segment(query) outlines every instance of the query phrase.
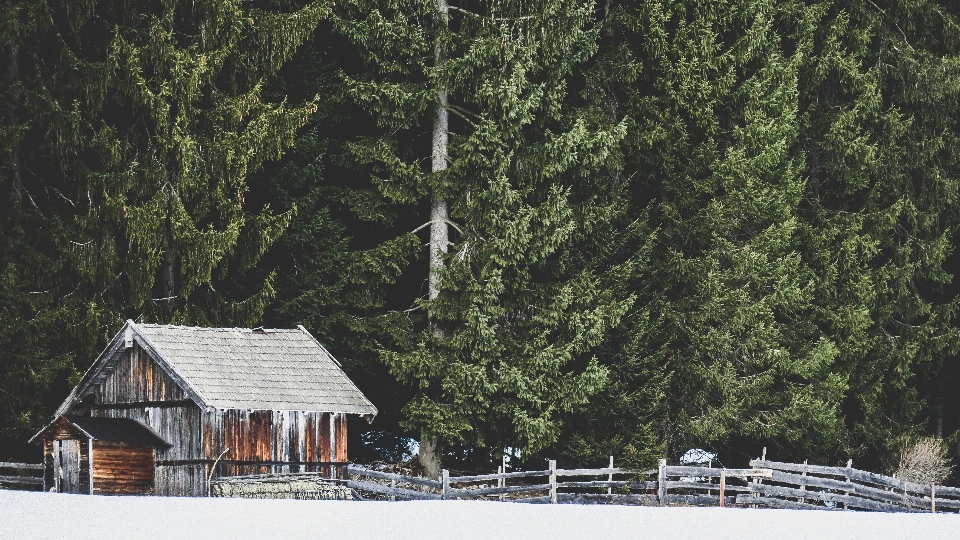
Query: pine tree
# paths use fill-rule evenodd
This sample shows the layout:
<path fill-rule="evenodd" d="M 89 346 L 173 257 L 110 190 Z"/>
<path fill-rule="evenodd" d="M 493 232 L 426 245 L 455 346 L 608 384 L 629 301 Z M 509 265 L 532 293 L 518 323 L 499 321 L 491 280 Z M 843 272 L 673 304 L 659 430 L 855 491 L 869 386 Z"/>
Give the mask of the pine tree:
<path fill-rule="evenodd" d="M 116 320 L 128 317 L 208 324 L 247 324 L 256 321 L 271 292 L 270 279 L 245 301 L 236 301 L 230 276 L 248 270 L 286 227 L 290 211 L 278 213 L 254 201 L 246 203 L 246 178 L 266 161 L 278 157 L 316 106 L 314 99 L 299 106 L 261 101 L 263 86 L 329 12 L 328 4 L 316 1 L 293 11 L 249 7 L 243 2 L 168 2 L 142 3 L 90 1 L 63 9 L 48 8 L 51 23 L 39 29 L 33 47 L 35 56 L 25 77 L 39 123 L 36 150 L 56 157 L 49 164 L 35 163 L 63 196 L 64 218 L 58 225 L 57 239 L 77 276 L 77 295 L 86 307 L 88 324 L 109 333 Z"/>
<path fill-rule="evenodd" d="M 272 292 L 271 275 L 252 283 L 243 277 L 286 227 L 294 209 L 273 210 L 258 200 L 247 201 L 247 177 L 267 161 L 277 158 L 318 104 L 314 95 L 298 106 L 261 100 L 264 86 L 329 12 L 329 2 L 260 2 L 255 6 L 241 0 L 189 2 L 163 1 L 87 0 L 76 2 L 12 2 L 3 4 L 4 85 L 2 138 L 4 203 L 1 257 L 5 287 L 0 302 L 4 319 L 0 431 L 17 445 L 45 420 L 46 413 L 62 395 L 46 400 L 51 384 L 66 386 L 65 376 L 83 369 L 125 318 L 178 323 L 248 325 L 257 321 Z"/>
<path fill-rule="evenodd" d="M 807 2 L 796 7 L 808 20 L 797 29 L 798 37 L 810 45 L 801 69 L 800 106 L 802 129 L 798 150 L 808 157 L 804 173 L 809 177 L 802 214 L 807 260 L 817 277 L 811 321 L 838 344 L 835 372 L 849 381 L 842 409 L 847 433 L 841 441 L 843 452 L 877 462 L 900 436 L 918 429 L 936 429 L 942 400 L 937 387 L 926 382 L 940 380 L 943 360 L 956 352 L 958 336 L 952 320 L 957 298 L 943 294 L 951 278 L 943 266 L 950 251 L 957 224 L 958 104 L 960 46 L 956 5 L 927 2 L 877 2 Z M 925 416 L 933 425 L 923 426 Z"/>
<path fill-rule="evenodd" d="M 799 137 L 798 76 L 804 50 L 781 31 L 794 15 L 773 1 L 705 2 L 607 3 L 603 47 L 592 72 L 603 99 L 632 121 L 624 149 L 624 175 L 630 178 L 628 211 L 650 235 L 648 243 L 626 248 L 648 253 L 629 277 L 630 291 L 637 296 L 639 309 L 624 321 L 631 329 L 612 335 L 608 345 L 612 385 L 578 420 L 586 429 L 569 435 L 570 452 L 614 452 L 613 440 L 637 461 L 651 460 L 659 446 L 679 453 L 690 444 L 724 449 L 741 441 L 776 441 L 784 454 L 812 454 L 834 444 L 840 433 L 839 408 L 846 381 L 832 371 L 839 345 L 805 319 L 813 307 L 816 276 L 803 259 L 802 228 L 798 215 L 805 186 L 802 158 L 794 152 Z"/>
<path fill-rule="evenodd" d="M 62 266 L 46 225 L 47 212 L 41 183 L 21 167 L 19 156 L 21 140 L 30 125 L 29 117 L 25 112 L 20 71 L 25 39 L 35 28 L 42 15 L 34 2 L 7 2 L 0 10 L 0 48 L 2 71 L 0 91 L 0 220 L 0 344 L 0 460 L 17 461 L 32 459 L 27 440 L 46 419 L 46 406 L 57 383 L 72 374 L 72 357 L 64 352 L 64 338 L 57 336 L 67 332 L 76 314 L 70 306 L 59 303 Z"/>
<path fill-rule="evenodd" d="M 448 218 L 436 211 L 427 223 L 444 222 L 449 229 L 449 250 L 441 261 L 426 264 L 427 294 L 416 298 L 414 312 L 385 314 L 396 325 L 383 341 L 383 359 L 399 379 L 420 389 L 419 395 L 406 406 L 407 426 L 425 439 L 499 450 L 508 445 L 535 452 L 556 441 L 564 412 L 585 401 L 603 384 L 606 374 L 592 355 L 607 329 L 615 326 L 632 301 L 608 288 L 608 275 L 616 272 L 579 257 L 578 244 L 603 218 L 609 175 L 598 175 L 623 132 L 623 125 L 599 122 L 577 107 L 566 108 L 570 85 L 580 84 L 573 71 L 596 50 L 590 4 L 489 2 L 450 6 L 446 17 L 432 4 L 357 3 L 339 19 L 339 29 L 362 48 L 368 70 L 347 75 L 346 84 L 353 97 L 385 126 L 380 135 L 357 141 L 353 149 L 358 160 L 372 168 L 374 184 L 389 203 L 430 210 L 434 201 L 447 201 Z M 442 127 L 434 130 L 439 93 L 445 89 L 449 119 L 445 169 L 423 133 L 442 135 Z M 443 251 L 432 234 L 435 254 Z"/>

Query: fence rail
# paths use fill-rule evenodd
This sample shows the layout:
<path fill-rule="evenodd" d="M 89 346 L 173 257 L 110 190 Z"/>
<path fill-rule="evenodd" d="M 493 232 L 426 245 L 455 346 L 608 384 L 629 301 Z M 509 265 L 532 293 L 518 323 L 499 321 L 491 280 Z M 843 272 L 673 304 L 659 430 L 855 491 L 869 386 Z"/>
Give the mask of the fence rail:
<path fill-rule="evenodd" d="M 655 474 L 656 470 L 638 470 L 609 467 L 594 469 L 556 469 L 556 462 L 551 460 L 549 469 L 533 471 L 500 472 L 492 474 L 452 476 L 445 470 L 438 481 L 384 472 L 353 466 L 348 467 L 349 480 L 346 485 L 351 488 L 396 498 L 467 499 L 491 498 L 515 500 L 529 502 L 556 502 L 560 500 L 584 500 L 595 494 L 581 492 L 586 489 L 607 489 L 610 495 L 613 489 L 626 492 L 617 496 L 656 491 L 657 482 L 644 481 L 644 477 Z M 600 480 L 591 479 L 599 476 L 604 478 Z"/>
<path fill-rule="evenodd" d="M 742 506 L 834 510 L 857 510 L 899 512 L 960 512 L 960 487 L 924 485 L 847 466 L 841 467 L 778 462 L 759 459 L 750 461 L 751 469 L 731 469 L 689 466 L 669 466 L 663 459 L 656 470 L 641 470 L 616 468 L 612 466 L 593 469 L 557 469 L 553 459 L 546 470 L 505 472 L 501 469 L 495 474 L 452 476 L 445 470 L 437 480 L 387 472 L 350 465 L 344 466 L 342 478 L 330 480 L 360 492 L 373 493 L 392 499 L 494 499 L 522 502 L 616 502 L 624 504 L 738 505 Z M 0 488 L 40 490 L 43 484 L 42 464 L 0 462 Z M 286 477 L 315 476 L 315 473 L 278 475 Z M 253 475 L 251 481 L 262 479 L 262 475 Z M 242 482 L 244 477 L 234 477 L 233 482 Z"/>
<path fill-rule="evenodd" d="M 451 477 L 446 470 L 437 481 L 349 466 L 347 485 L 355 489 L 396 498 L 441 499 L 469 499 L 492 498 L 522 502 L 615 502 L 633 504 L 741 506 L 805 509 L 911 512 L 959 511 L 960 507 L 960 488 L 923 485 L 849 467 L 835 467 L 777 462 L 757 459 L 750 462 L 751 469 L 731 469 L 690 466 L 670 466 L 662 459 L 659 469 L 635 470 L 610 467 L 593 469 L 557 469 L 553 460 L 547 470 L 509 472 Z"/>
<path fill-rule="evenodd" d="M 38 464 L 0 462 L 0 489 L 13 489 L 38 491 L 43 489 L 43 480 L 42 476 L 43 464 Z M 30 474 L 35 471 L 39 471 L 41 475 Z"/>
<path fill-rule="evenodd" d="M 910 512 L 960 511 L 960 488 L 919 484 L 867 471 L 858 470 L 852 467 L 834 467 L 776 462 L 763 460 L 751 460 L 750 465 L 756 468 L 766 468 L 774 471 L 768 483 L 754 483 L 749 485 L 751 495 L 737 499 L 740 504 L 769 504 L 773 500 L 779 501 L 771 505 L 793 503 L 817 507 L 842 507 L 846 509 Z"/>

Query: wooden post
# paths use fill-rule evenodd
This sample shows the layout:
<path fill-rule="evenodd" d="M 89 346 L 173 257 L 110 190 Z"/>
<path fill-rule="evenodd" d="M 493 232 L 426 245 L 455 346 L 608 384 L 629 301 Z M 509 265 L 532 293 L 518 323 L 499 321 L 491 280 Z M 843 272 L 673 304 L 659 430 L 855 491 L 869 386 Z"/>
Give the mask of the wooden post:
<path fill-rule="evenodd" d="M 852 458 L 848 460 L 846 469 L 851 469 L 852 467 Z M 849 483 L 850 479 L 848 475 L 846 478 L 845 476 L 845 481 Z M 845 495 L 849 495 L 851 493 L 848 491 L 844 491 Z M 848 504 L 844 503 L 843 504 L 844 509 L 847 509 L 847 505 Z"/>
<path fill-rule="evenodd" d="M 726 481 L 725 469 L 721 469 L 720 478 L 720 486 L 719 491 L 720 503 L 720 507 L 725 507 L 725 479 Z"/>
<path fill-rule="evenodd" d="M 666 459 L 659 459 L 658 482 L 658 498 L 661 506 L 665 506 L 667 503 L 666 472 Z"/>
<path fill-rule="evenodd" d="M 609 468 L 611 469 L 611 473 L 608 476 L 608 481 L 612 482 L 613 480 L 613 475 L 612 470 L 614 466 L 614 457 L 610 455 Z M 607 492 L 608 496 L 612 494 L 612 487 L 608 487 Z"/>
<path fill-rule="evenodd" d="M 556 464 L 556 460 L 549 460 L 549 469 L 550 473 L 549 477 L 550 491 L 550 504 L 557 504 L 557 485 Z"/>
<path fill-rule="evenodd" d="M 801 476 L 806 477 L 807 475 L 806 465 L 808 464 L 808 460 L 804 460 L 804 469 Z M 803 483 L 799 486 L 801 491 L 806 491 L 806 485 L 807 484 Z M 801 497 L 799 500 L 800 503 L 805 503 L 805 498 Z"/>
<path fill-rule="evenodd" d="M 442 469 L 441 474 L 441 478 L 442 490 L 441 497 L 443 501 L 449 499 L 450 484 L 449 479 L 449 471 L 446 469 Z"/>
<path fill-rule="evenodd" d="M 931 511 L 932 513 L 936 513 L 936 505 L 935 500 L 936 492 L 936 488 L 935 484 L 931 486 Z"/>
<path fill-rule="evenodd" d="M 712 460 L 711 458 L 708 462 L 708 468 L 712 468 Z M 712 477 L 710 477 L 706 479 L 708 484 L 712 484 Z M 712 496 L 712 489 L 708 489 L 707 494 L 708 496 Z"/>
<path fill-rule="evenodd" d="M 502 463 L 501 467 L 504 474 L 506 474 L 506 455 L 504 454 L 501 459 Z M 506 477 L 500 479 L 499 486 L 505 489 L 506 485 Z M 501 501 L 505 500 L 505 495 L 506 494 L 502 493 L 498 496 Z"/>
<path fill-rule="evenodd" d="M 395 478 L 391 478 L 391 480 L 390 484 L 391 490 L 395 490 L 396 486 L 396 480 Z M 396 501 L 395 491 L 394 493 L 390 495 L 390 500 L 392 501 Z"/>

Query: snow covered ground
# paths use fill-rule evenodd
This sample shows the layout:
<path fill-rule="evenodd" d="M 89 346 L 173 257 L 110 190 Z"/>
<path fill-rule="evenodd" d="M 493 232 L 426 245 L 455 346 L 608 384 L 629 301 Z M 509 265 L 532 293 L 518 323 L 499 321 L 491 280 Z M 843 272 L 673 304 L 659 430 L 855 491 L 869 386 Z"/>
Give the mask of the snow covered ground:
<path fill-rule="evenodd" d="M 556 505 L 463 501 L 372 502 L 82 496 L 0 490 L 0 540 L 65 539 L 129 540 L 134 539 L 199 539 L 203 540 L 278 539 L 290 538 L 318 540 L 387 539 L 441 540 L 446 539 L 618 539 L 647 538 L 655 540 L 744 539 L 786 540 L 879 539 L 941 539 L 960 538 L 960 516 L 953 514 L 899 514 L 785 510 Z"/>

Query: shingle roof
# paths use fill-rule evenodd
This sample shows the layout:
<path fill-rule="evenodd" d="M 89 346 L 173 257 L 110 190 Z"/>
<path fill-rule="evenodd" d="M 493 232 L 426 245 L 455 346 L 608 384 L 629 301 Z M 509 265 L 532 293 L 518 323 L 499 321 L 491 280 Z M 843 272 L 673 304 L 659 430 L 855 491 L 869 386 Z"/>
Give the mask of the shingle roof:
<path fill-rule="evenodd" d="M 164 447 L 171 447 L 170 443 L 165 440 L 151 428 L 133 419 L 101 417 L 90 417 L 66 415 L 67 420 L 84 431 L 94 439 L 98 440 L 125 443 L 143 446 Z"/>
<path fill-rule="evenodd" d="M 345 374 L 337 362 L 304 328 L 255 330 L 232 328 L 210 328 L 128 323 L 135 337 L 140 337 L 147 350 L 159 357 L 206 405 L 224 409 L 295 410 L 338 412 L 374 416 L 378 411 Z"/>
<path fill-rule="evenodd" d="M 31 443 L 41 441 L 45 434 L 58 431 L 64 427 L 72 424 L 83 436 L 95 440 L 132 444 L 141 446 L 170 447 L 170 443 L 165 440 L 151 428 L 133 419 L 121 418 L 79 416 L 74 415 L 62 415 L 57 417 L 30 439 Z"/>

